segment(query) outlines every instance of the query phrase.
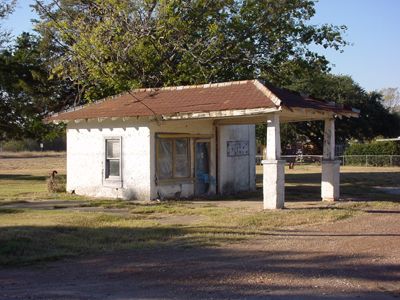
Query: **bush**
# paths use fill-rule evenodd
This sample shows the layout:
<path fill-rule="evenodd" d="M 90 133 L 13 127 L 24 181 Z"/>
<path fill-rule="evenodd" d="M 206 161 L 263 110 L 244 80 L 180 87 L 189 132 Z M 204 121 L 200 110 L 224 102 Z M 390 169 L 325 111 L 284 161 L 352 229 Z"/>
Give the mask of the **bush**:
<path fill-rule="evenodd" d="M 10 140 L 2 143 L 1 147 L 3 152 L 4 151 L 9 152 L 32 151 L 36 151 L 40 150 L 40 148 L 39 143 L 34 140 L 30 139 L 25 139 L 23 140 Z"/>
<path fill-rule="evenodd" d="M 66 149 L 66 137 L 64 134 L 63 136 L 55 138 L 55 139 L 43 142 L 45 151 L 65 151 Z"/>
<path fill-rule="evenodd" d="M 400 155 L 400 144 L 393 141 L 381 142 L 375 142 L 360 144 L 351 144 L 346 150 L 344 154 L 345 158 L 344 164 L 349 165 L 376 166 L 399 166 L 399 157 L 394 157 L 391 155 Z"/>
<path fill-rule="evenodd" d="M 352 144 L 346 149 L 345 154 L 346 155 L 400 155 L 400 144 L 396 142 L 392 141 L 380 142 L 373 141 L 375 142 L 360 144 Z"/>
<path fill-rule="evenodd" d="M 33 139 L 23 139 L 21 140 L 11 140 L 2 142 L 0 146 L 0 151 L 9 152 L 34 151 L 41 151 L 40 144 L 39 142 Z M 50 141 L 43 141 L 44 148 L 43 146 L 43 151 L 66 151 L 66 140 L 65 135 L 54 139 Z"/>

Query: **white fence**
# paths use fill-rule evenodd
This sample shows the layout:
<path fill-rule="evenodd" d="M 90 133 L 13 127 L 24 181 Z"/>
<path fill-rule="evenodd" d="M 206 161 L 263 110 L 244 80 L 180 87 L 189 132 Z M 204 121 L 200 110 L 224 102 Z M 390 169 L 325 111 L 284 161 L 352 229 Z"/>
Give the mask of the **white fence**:
<path fill-rule="evenodd" d="M 342 156 L 337 156 L 336 159 L 340 160 L 343 166 L 349 165 L 356 166 L 377 166 L 396 167 L 400 166 L 400 155 L 344 155 Z M 285 155 L 281 157 L 288 162 L 292 162 L 296 164 L 310 164 L 314 163 L 317 164 L 321 164 L 322 159 L 322 155 Z M 260 165 L 263 158 L 263 155 L 256 155 L 256 164 Z"/>
<path fill-rule="evenodd" d="M 347 165 L 370 166 L 400 166 L 400 155 L 347 155 L 338 157 L 342 162 L 341 164 L 343 165 Z"/>

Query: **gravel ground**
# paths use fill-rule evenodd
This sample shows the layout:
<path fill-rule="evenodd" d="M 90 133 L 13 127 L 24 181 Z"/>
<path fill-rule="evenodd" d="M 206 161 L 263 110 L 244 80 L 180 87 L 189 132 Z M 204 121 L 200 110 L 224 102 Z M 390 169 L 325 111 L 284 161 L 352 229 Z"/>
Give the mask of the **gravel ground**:
<path fill-rule="evenodd" d="M 278 231 L 266 232 L 262 235 L 240 243 L 208 248 L 165 248 L 114 253 L 77 259 L 65 260 L 40 265 L 0 269 L 0 299 L 202 299 L 400 299 L 400 210 L 380 210 L 338 222 L 316 226 L 306 226 Z"/>

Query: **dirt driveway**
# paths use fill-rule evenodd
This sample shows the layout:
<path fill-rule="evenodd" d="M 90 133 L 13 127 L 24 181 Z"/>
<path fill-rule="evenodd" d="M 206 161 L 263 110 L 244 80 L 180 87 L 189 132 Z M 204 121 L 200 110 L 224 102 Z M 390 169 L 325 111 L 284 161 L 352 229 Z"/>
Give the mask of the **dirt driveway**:
<path fill-rule="evenodd" d="M 82 258 L 26 267 L 0 269 L 0 299 L 220 299 L 398 299 L 400 295 L 400 210 L 391 211 L 375 211 L 339 222 L 317 226 L 306 226 L 293 228 L 289 230 L 266 232 L 262 235 L 241 243 L 208 248 L 167 248 L 114 253 L 100 256 Z"/>

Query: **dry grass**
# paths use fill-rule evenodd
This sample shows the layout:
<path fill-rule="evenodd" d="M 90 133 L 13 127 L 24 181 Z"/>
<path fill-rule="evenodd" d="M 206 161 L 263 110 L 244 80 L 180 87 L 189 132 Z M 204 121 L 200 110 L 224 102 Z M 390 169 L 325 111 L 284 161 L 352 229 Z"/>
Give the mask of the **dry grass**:
<path fill-rule="evenodd" d="M 0 159 L 11 158 L 32 158 L 51 157 L 65 157 L 65 152 L 47 151 L 40 152 L 30 151 L 10 152 L 2 151 L 4 152 L 0 152 Z"/>
<path fill-rule="evenodd" d="M 0 205 L 6 203 L 17 201 L 26 201 L 52 199 L 82 199 L 79 197 L 73 196 L 63 193 L 54 194 L 47 191 L 46 179 L 53 170 L 57 170 L 59 178 L 65 182 L 66 158 L 65 153 L 55 152 L 36 152 L 28 153 L 24 152 L 6 153 L 2 152 L 0 157 Z"/>
<path fill-rule="evenodd" d="M 14 157 L 4 157 L 2 153 L 0 156 L 0 169 L 2 174 L 16 174 L 39 175 L 46 176 L 53 170 L 57 170 L 61 174 L 65 174 L 66 166 L 66 158 L 65 153 L 56 153 L 56 155 L 43 155 L 38 157 L 36 152 L 30 156 L 23 156 L 21 153 L 17 152 Z"/>
<path fill-rule="evenodd" d="M 135 204 L 130 207 L 129 212 L 121 214 L 115 213 L 74 211 L 68 210 L 31 210 L 0 208 L 0 264 L 5 265 L 22 264 L 57 259 L 63 257 L 156 246 L 193 247 L 207 246 L 246 239 L 250 238 L 274 229 L 305 224 L 313 224 L 330 222 L 353 216 L 358 212 L 351 209 L 347 210 L 335 209 L 320 210 L 308 209 L 303 210 L 289 209 L 280 211 L 268 212 L 240 207 L 233 208 L 204 203 L 200 204 L 187 202 L 181 203 L 166 203 L 146 205 Z M 176 216 L 173 222 L 164 222 Z M 188 215 L 193 222 L 186 223 Z"/>
<path fill-rule="evenodd" d="M 394 187 L 400 189 L 400 167 L 358 167 L 346 166 L 341 168 L 341 196 L 343 200 L 362 201 L 391 201 L 396 202 L 400 201 L 400 196 L 383 192 L 376 188 L 383 187 Z M 321 166 L 315 165 L 306 165 L 302 166 L 296 165 L 294 169 L 285 168 L 286 194 L 286 201 L 320 201 Z M 257 184 L 260 189 L 262 185 L 262 167 L 257 165 Z"/>
<path fill-rule="evenodd" d="M 261 202 L 197 201 L 172 201 L 168 202 L 140 204 L 128 201 L 99 199 L 93 200 L 62 194 L 49 194 L 46 190 L 46 177 L 51 170 L 56 169 L 60 174 L 65 174 L 65 156 L 56 157 L 16 158 L 0 159 L 0 203 L 54 199 L 67 200 L 84 199 L 84 202 L 71 201 L 68 208 L 62 205 L 44 209 L 28 209 L 0 206 L 0 264 L 7 265 L 29 263 L 79 255 L 119 250 L 158 246 L 175 246 L 194 247 L 217 244 L 251 238 L 267 231 L 296 226 L 333 222 L 358 215 L 369 209 L 393 209 L 400 210 L 398 196 L 379 193 L 373 187 L 377 185 L 386 186 L 398 185 L 400 181 L 400 168 L 343 168 L 342 180 L 343 184 L 342 191 L 343 195 L 351 195 L 355 198 L 366 197 L 370 200 L 391 200 L 385 201 L 323 203 L 319 201 L 309 202 L 314 199 L 319 200 L 320 169 L 314 166 L 297 167 L 293 170 L 287 170 L 287 196 L 291 201 L 287 202 L 286 209 L 278 211 L 262 211 L 260 189 L 255 197 Z"/>

